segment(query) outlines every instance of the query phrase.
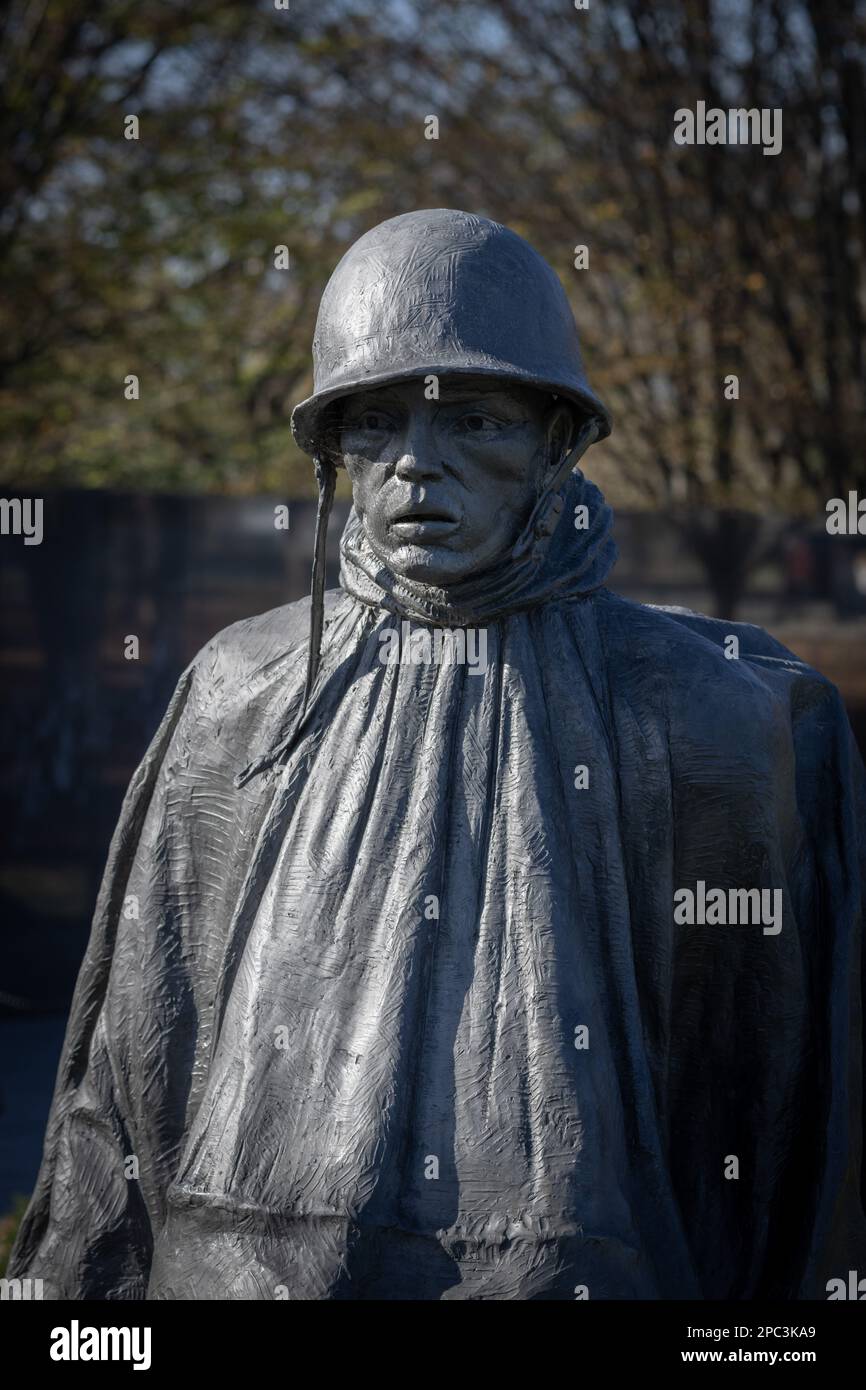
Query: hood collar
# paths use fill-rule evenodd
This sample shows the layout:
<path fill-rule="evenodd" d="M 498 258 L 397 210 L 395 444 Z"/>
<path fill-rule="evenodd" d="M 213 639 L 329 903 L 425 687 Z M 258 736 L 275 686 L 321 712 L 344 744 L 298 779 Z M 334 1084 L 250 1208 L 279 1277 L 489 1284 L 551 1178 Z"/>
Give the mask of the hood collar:
<path fill-rule="evenodd" d="M 534 607 L 552 599 L 583 597 L 603 585 L 618 556 L 612 536 L 612 513 L 600 490 L 575 469 L 558 491 L 542 495 L 514 548 L 492 568 L 446 589 L 394 575 L 373 552 L 356 511 L 353 506 L 341 540 L 340 586 L 357 600 L 423 623 L 448 627 L 475 625 Z"/>
<path fill-rule="evenodd" d="M 342 535 L 340 583 L 345 592 L 365 605 L 438 627 L 472 627 L 555 600 L 583 598 L 603 586 L 618 556 L 612 536 L 612 513 L 598 488 L 575 468 L 557 488 L 542 494 L 514 547 L 494 568 L 447 589 L 406 580 L 385 567 L 370 547 L 354 506 Z M 319 490 L 312 586 L 311 627 L 304 694 L 292 728 L 236 777 L 239 787 L 276 762 L 285 759 L 307 725 L 317 701 L 313 697 L 318 682 L 324 601 L 326 529 L 334 490 L 335 467 L 317 459 Z"/>

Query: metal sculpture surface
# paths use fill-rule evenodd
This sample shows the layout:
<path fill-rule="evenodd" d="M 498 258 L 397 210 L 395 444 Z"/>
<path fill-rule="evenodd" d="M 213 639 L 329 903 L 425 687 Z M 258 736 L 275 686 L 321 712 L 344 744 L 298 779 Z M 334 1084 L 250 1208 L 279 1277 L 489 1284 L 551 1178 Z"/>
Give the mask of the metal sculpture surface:
<path fill-rule="evenodd" d="M 316 337 L 315 392 L 292 419 L 298 441 L 315 456 L 321 491 L 312 598 L 227 628 L 192 661 L 129 791 L 114 840 L 70 1020 L 39 1181 L 9 1272 L 42 1277 L 49 1297 L 272 1299 L 825 1298 L 826 1281 L 866 1265 L 860 1181 L 862 1112 L 861 943 L 865 824 L 863 771 L 837 690 L 758 628 L 628 602 L 605 587 L 615 556 L 609 507 L 575 464 L 611 421 L 584 378 L 572 314 L 555 274 L 519 236 L 483 218 L 438 209 L 397 218 L 365 234 L 340 263 L 323 297 Z M 350 474 L 355 504 L 341 544 L 341 588 L 324 594 L 324 535 L 337 466 Z"/>

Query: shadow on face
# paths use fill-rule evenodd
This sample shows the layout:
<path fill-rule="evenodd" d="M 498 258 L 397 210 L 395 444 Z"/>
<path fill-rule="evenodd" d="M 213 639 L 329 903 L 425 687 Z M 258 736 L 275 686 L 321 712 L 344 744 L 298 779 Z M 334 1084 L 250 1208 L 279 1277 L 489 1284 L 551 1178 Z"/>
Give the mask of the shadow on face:
<path fill-rule="evenodd" d="M 438 585 L 448 585 L 487 569 L 512 548 L 540 493 L 571 447 L 578 423 L 572 407 L 542 392 L 495 378 L 451 376 L 438 379 L 438 398 L 432 399 L 434 378 L 418 378 L 342 398 L 327 426 L 330 446 L 347 468 L 352 484 L 354 503 L 373 551 L 396 574 Z"/>

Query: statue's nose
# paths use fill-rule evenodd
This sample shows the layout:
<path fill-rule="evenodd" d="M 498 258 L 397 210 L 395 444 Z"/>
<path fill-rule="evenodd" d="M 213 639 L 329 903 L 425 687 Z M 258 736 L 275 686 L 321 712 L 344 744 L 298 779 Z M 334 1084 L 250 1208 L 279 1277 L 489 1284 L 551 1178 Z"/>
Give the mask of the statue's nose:
<path fill-rule="evenodd" d="M 395 469 L 396 476 L 407 481 L 416 481 L 442 476 L 443 468 L 429 420 L 424 412 L 420 412 L 409 420 Z"/>

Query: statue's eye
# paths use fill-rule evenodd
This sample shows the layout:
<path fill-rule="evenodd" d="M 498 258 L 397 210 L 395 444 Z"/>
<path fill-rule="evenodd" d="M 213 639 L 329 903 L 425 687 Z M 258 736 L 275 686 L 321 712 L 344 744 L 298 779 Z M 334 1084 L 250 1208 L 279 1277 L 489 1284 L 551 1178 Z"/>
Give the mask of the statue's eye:
<path fill-rule="evenodd" d="M 386 416 L 380 412 L 376 411 L 368 411 L 363 413 L 358 422 L 359 427 L 364 430 L 372 432 L 378 432 L 388 427 L 388 421 Z"/>

